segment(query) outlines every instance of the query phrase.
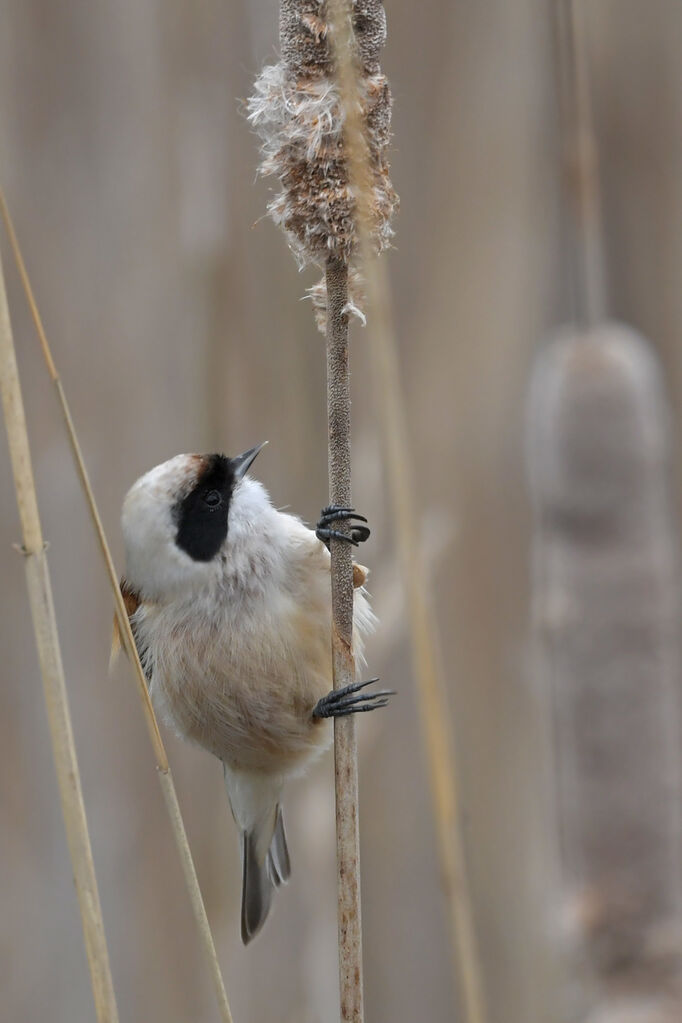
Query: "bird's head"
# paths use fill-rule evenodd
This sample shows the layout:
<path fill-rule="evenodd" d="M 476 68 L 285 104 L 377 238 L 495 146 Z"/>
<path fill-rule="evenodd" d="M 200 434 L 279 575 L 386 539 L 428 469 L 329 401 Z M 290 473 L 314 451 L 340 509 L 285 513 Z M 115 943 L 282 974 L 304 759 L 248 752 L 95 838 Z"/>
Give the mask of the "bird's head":
<path fill-rule="evenodd" d="M 265 491 L 245 474 L 264 444 L 261 444 L 234 458 L 219 454 L 181 454 L 157 466 L 138 479 L 125 497 L 122 513 L 122 526 L 126 549 L 126 581 L 146 600 L 164 600 L 202 585 L 214 577 L 230 533 L 230 526 L 236 515 L 240 521 L 256 513 L 258 505 L 268 501 Z"/>

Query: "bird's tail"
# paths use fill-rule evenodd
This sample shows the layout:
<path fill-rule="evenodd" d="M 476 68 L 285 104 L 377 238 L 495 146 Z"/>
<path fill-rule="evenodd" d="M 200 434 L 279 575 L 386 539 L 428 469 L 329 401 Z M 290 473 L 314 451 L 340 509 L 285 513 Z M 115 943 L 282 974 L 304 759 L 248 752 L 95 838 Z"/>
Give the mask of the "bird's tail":
<path fill-rule="evenodd" d="M 225 765 L 225 779 L 233 815 L 241 833 L 242 877 L 241 934 L 245 946 L 259 932 L 269 913 L 273 891 L 288 880 L 291 871 L 282 811 L 279 801 L 281 781 L 265 776 L 256 776 L 234 772 Z"/>

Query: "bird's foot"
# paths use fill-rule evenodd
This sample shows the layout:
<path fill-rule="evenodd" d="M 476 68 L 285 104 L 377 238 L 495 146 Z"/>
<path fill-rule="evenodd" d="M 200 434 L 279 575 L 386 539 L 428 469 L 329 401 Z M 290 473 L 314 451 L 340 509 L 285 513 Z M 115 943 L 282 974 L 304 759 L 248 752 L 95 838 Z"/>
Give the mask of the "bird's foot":
<path fill-rule="evenodd" d="M 369 685 L 378 682 L 378 677 L 370 680 L 351 684 L 331 692 L 319 700 L 313 711 L 313 718 L 343 717 L 354 713 L 371 711 L 386 706 L 391 695 L 395 695 L 394 691 L 382 690 L 376 692 L 360 695 L 359 691 Z"/>
<path fill-rule="evenodd" d="M 370 530 L 368 526 L 355 523 L 366 523 L 367 519 L 363 516 L 355 513 L 355 509 L 333 505 L 322 508 L 321 516 L 316 527 L 316 536 L 329 548 L 331 538 L 348 542 L 356 546 L 367 540 L 370 535 Z M 337 529 L 333 528 L 333 524 L 345 520 L 356 520 L 351 526 L 350 532 L 346 534 Z"/>

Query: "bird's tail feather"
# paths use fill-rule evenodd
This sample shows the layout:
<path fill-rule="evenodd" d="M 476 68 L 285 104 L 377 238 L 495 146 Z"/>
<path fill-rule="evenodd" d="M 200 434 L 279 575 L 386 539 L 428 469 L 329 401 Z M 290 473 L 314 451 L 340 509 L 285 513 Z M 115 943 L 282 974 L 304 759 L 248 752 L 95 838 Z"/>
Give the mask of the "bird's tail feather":
<path fill-rule="evenodd" d="M 243 880 L 241 914 L 241 932 L 242 940 L 245 946 L 257 934 L 263 925 L 270 909 L 273 888 L 266 862 L 259 864 L 256 848 L 257 843 L 254 833 L 244 831 L 242 837 Z"/>
<path fill-rule="evenodd" d="M 275 888 L 288 881 L 291 872 L 290 861 L 287 843 L 282 810 L 278 804 L 275 828 L 268 853 L 267 861 Z"/>
<path fill-rule="evenodd" d="M 241 920 L 242 939 L 245 945 L 259 932 L 267 917 L 271 903 L 273 890 L 287 881 L 290 875 L 290 863 L 280 799 L 282 780 L 275 777 L 238 771 L 224 764 L 225 781 L 233 816 L 240 830 L 242 861 L 242 897 Z"/>
<path fill-rule="evenodd" d="M 247 945 L 261 929 L 269 913 L 273 891 L 288 880 L 290 873 L 290 863 L 281 807 L 277 804 L 275 827 L 270 846 L 264 860 L 260 860 L 258 854 L 259 836 L 256 830 L 242 831 L 242 853 L 243 875 L 241 917 L 241 931 L 243 943 Z"/>

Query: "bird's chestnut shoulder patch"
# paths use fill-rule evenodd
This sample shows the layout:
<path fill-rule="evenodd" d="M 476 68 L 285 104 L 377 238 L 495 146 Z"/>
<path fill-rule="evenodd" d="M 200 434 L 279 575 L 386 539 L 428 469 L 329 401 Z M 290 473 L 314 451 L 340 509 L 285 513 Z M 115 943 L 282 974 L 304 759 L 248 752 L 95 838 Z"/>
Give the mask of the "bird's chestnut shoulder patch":
<path fill-rule="evenodd" d="M 229 506 L 235 481 L 235 476 L 230 459 L 223 455 L 215 454 L 206 457 L 204 465 L 192 490 L 174 506 L 173 513 L 177 526 L 176 545 L 195 561 L 204 562 L 212 561 L 221 548 L 227 535 Z"/>

